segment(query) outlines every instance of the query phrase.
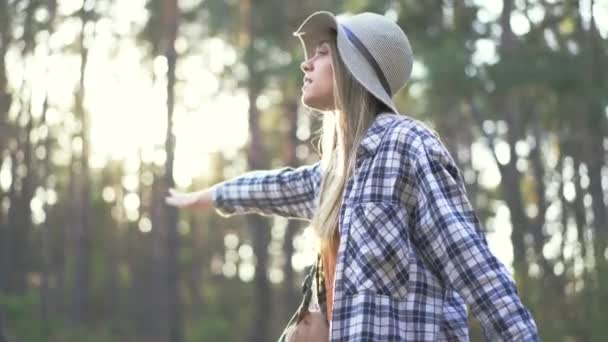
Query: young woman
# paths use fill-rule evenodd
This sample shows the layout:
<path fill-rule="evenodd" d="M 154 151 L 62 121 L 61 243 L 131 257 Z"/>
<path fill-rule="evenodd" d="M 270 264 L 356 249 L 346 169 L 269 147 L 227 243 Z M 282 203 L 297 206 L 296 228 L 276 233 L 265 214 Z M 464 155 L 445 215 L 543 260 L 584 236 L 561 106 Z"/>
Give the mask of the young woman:
<path fill-rule="evenodd" d="M 301 66 L 305 75 L 302 96 L 303 104 L 324 114 L 320 162 L 303 167 L 251 172 L 198 192 L 182 194 L 172 190 L 166 202 L 179 207 L 217 208 L 224 215 L 253 212 L 309 219 L 321 242 L 319 256 L 304 284 L 305 299 L 279 340 L 288 341 L 468 341 L 467 305 L 480 323 L 487 339 L 493 341 L 539 341 L 535 322 L 520 301 L 513 281 L 506 269 L 489 250 L 476 215 L 468 200 L 461 175 L 454 161 L 435 133 L 418 121 L 398 113 L 391 97 L 409 80 L 413 61 L 412 51 L 405 33 L 394 23 L 380 15 L 368 13 L 338 19 L 329 12 L 316 12 L 306 19 L 296 33 L 304 47 L 306 59 Z"/>

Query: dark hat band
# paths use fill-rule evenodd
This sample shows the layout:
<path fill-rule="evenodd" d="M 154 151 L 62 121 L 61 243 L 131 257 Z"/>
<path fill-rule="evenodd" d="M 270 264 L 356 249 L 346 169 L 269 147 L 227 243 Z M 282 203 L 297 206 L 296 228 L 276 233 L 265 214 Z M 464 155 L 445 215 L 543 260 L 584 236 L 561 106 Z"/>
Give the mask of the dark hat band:
<path fill-rule="evenodd" d="M 377 75 L 384 89 L 389 96 L 391 96 L 390 88 L 387 80 L 379 65 L 365 46 L 354 33 L 350 30 L 344 25 L 339 26 L 345 31 L 346 35 L 349 40 L 360 52 L 365 58 L 372 67 Z"/>

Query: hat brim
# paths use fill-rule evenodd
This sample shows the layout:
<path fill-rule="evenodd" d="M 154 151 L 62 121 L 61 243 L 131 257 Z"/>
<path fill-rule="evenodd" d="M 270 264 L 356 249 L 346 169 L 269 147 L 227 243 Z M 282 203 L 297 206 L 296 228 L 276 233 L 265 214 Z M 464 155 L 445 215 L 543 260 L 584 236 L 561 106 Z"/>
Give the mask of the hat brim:
<path fill-rule="evenodd" d="M 353 77 L 374 96 L 388 107 L 393 113 L 399 113 L 392 99 L 391 94 L 387 93 L 381 83 L 374 69 L 367 61 L 363 54 L 349 40 L 338 18 L 331 13 L 326 11 L 320 11 L 312 14 L 306 18 L 295 33 L 293 34 L 299 38 L 303 47 L 305 59 L 308 59 L 314 55 L 317 44 L 328 36 L 332 29 L 336 31 L 336 45 L 343 62 Z"/>

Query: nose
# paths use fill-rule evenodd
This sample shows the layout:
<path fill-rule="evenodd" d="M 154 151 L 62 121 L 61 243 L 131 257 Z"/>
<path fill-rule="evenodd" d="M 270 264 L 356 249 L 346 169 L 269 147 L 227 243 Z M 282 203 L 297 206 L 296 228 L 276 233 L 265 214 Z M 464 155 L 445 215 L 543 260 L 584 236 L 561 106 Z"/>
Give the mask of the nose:
<path fill-rule="evenodd" d="M 307 72 L 311 70 L 312 68 L 311 60 L 309 58 L 308 60 L 304 60 L 301 64 L 301 69 L 303 72 Z"/>

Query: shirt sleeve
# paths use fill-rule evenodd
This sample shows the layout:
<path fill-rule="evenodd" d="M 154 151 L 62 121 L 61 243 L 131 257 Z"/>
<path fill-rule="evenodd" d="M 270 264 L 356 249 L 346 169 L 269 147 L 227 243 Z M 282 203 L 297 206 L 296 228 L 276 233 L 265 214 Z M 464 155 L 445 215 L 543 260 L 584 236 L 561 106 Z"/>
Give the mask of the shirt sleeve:
<path fill-rule="evenodd" d="M 536 325 L 531 315 L 521 302 L 514 283 L 506 268 L 489 250 L 477 217 L 468 200 L 462 179 L 458 170 L 448 152 L 442 147 L 421 148 L 416 162 L 413 188 L 416 194 L 415 225 L 412 237 L 424 259 L 445 284 L 452 287 L 461 294 L 480 323 L 487 339 L 491 341 L 539 341 Z"/>
<path fill-rule="evenodd" d="M 273 170 L 251 171 L 242 175 L 218 184 L 213 189 L 212 195 L 215 207 L 218 213 L 223 216 L 230 216 L 236 214 L 256 213 L 266 215 L 278 215 L 291 218 L 311 219 L 316 205 L 316 199 L 321 179 L 320 162 L 296 168 L 288 167 Z"/>

